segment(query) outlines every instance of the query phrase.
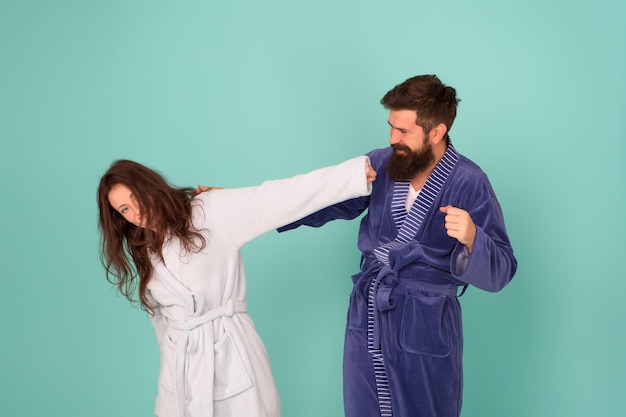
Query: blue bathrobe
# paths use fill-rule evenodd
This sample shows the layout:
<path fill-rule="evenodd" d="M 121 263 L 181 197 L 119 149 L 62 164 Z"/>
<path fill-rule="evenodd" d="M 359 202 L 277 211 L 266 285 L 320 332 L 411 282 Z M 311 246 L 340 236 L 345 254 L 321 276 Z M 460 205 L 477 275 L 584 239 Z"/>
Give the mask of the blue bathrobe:
<path fill-rule="evenodd" d="M 344 404 L 346 417 L 394 416 L 399 417 L 456 417 L 460 415 L 462 396 L 462 356 L 463 340 L 461 310 L 458 298 L 468 285 L 492 292 L 500 291 L 513 277 L 517 264 L 507 234 L 501 209 L 487 177 L 476 164 L 456 152 L 451 143 L 444 156 L 428 179 L 408 213 L 404 204 L 411 183 L 390 181 L 386 171 L 392 152 L 392 147 L 372 151 L 368 155 L 377 174 L 371 196 L 353 199 L 327 208 L 280 229 L 284 231 L 303 225 L 318 227 L 333 219 L 352 219 L 367 211 L 361 222 L 357 245 L 362 253 L 361 271 L 352 277 L 354 287 L 350 297 L 344 348 Z M 455 239 L 448 236 L 445 227 L 445 216 L 438 208 L 448 205 L 468 211 L 477 229 L 475 240 L 471 254 Z"/>

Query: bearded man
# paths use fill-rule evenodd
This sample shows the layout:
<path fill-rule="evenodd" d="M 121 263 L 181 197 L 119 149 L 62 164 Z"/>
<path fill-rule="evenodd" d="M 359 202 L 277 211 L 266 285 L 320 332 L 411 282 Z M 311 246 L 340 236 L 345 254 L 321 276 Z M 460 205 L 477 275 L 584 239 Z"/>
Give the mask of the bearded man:
<path fill-rule="evenodd" d="M 477 165 L 457 152 L 450 141 L 449 132 L 455 119 L 458 102 L 455 89 L 445 85 L 435 75 L 421 75 L 408 79 L 387 92 L 380 103 L 389 111 L 390 147 L 371 151 L 368 155 L 378 175 L 370 196 L 350 200 L 327 208 L 278 230 L 283 231 L 303 225 L 318 227 L 333 219 L 352 219 L 367 211 L 360 224 L 358 247 L 362 254 L 360 272 L 352 276 L 354 286 L 350 299 L 344 346 L 344 405 L 346 417 L 459 417 L 461 409 L 463 384 L 462 377 L 462 356 L 463 340 L 461 310 L 458 298 L 469 285 L 491 292 L 499 291 L 511 280 L 518 267 L 506 230 L 502 211 L 487 177 Z"/>

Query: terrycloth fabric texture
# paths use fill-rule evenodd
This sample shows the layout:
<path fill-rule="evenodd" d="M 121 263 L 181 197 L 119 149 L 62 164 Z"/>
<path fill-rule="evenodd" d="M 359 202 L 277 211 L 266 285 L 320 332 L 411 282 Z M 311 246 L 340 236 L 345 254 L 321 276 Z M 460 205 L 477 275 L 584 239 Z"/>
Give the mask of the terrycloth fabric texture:
<path fill-rule="evenodd" d="M 158 417 L 278 417 L 281 413 L 278 393 L 272 376 L 268 354 L 246 309 L 246 279 L 240 249 L 245 243 L 264 233 L 329 205 L 348 199 L 369 194 L 372 186 L 366 183 L 365 166 L 366 157 L 362 156 L 340 164 L 283 180 L 268 181 L 256 187 L 216 190 L 200 194 L 193 202 L 193 225 L 206 238 L 206 245 L 201 252 L 183 252 L 177 237 L 170 238 L 162 248 L 164 263 L 155 255 L 152 260 L 156 271 L 148 286 L 150 298 L 158 305 L 153 321 L 161 353 L 161 364 L 155 412 Z"/>
<path fill-rule="evenodd" d="M 460 155 L 445 182 L 427 210 L 420 228 L 412 239 L 389 249 L 389 265 L 380 262 L 374 254 L 374 250 L 395 240 L 399 230 L 392 207 L 396 182 L 389 179 L 385 169 L 391 156 L 392 148 L 373 150 L 369 155 L 374 168 L 378 173 L 371 196 L 353 199 L 327 208 L 280 229 L 284 231 L 303 225 L 318 227 L 333 219 L 352 219 L 367 211 L 361 222 L 357 245 L 362 253 L 361 271 L 352 277 L 354 286 L 350 299 L 344 349 L 344 404 L 346 417 L 379 417 L 380 413 L 372 359 L 367 347 L 368 288 L 377 277 L 381 282 L 376 298 L 377 328 L 391 395 L 393 415 L 397 417 L 459 417 L 461 408 L 463 387 L 462 368 L 463 337 L 461 310 L 457 295 L 466 284 L 491 292 L 500 291 L 514 276 L 517 264 L 506 230 L 501 209 L 487 177 L 479 167 L 464 156 Z M 449 205 L 469 211 L 477 231 L 471 255 L 456 239 L 447 236 L 444 215 L 438 208 Z"/>

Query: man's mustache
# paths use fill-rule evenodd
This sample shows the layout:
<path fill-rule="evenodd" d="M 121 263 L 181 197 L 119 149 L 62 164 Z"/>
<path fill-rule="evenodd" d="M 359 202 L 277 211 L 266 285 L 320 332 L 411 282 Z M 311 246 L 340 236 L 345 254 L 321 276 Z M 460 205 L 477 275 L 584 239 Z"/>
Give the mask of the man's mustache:
<path fill-rule="evenodd" d="M 403 151 L 407 154 L 413 153 L 412 152 L 412 151 L 408 146 L 401 144 L 394 144 L 392 145 L 391 145 L 395 152 L 399 151 Z"/>

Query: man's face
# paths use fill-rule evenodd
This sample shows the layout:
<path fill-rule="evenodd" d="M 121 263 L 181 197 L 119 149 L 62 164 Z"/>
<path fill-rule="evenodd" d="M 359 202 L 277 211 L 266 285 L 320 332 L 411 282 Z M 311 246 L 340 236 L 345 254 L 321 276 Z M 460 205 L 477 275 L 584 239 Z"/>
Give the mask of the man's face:
<path fill-rule="evenodd" d="M 425 134 L 422 128 L 415 123 L 417 115 L 415 110 L 391 110 L 389 116 L 388 122 L 390 126 L 390 136 L 389 143 L 395 149 L 388 166 L 387 170 L 391 179 L 396 181 L 412 179 L 415 175 L 428 169 L 434 163 L 435 159 L 429 139 L 428 135 Z"/>

